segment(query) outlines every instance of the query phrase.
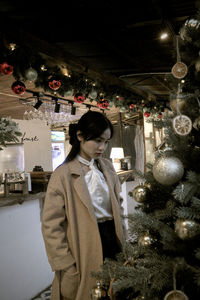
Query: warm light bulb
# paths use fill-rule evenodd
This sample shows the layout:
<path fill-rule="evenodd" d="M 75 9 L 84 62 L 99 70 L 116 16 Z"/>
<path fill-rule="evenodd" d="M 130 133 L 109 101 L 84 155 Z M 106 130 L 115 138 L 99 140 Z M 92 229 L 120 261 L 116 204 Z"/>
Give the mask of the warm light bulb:
<path fill-rule="evenodd" d="M 12 52 L 13 51 L 16 49 L 16 44 L 12 43 L 11 42 L 9 46 Z"/>
<path fill-rule="evenodd" d="M 47 67 L 46 69 L 45 65 L 43 65 L 40 67 L 42 71 L 47 71 Z"/>
<path fill-rule="evenodd" d="M 165 32 L 160 35 L 160 39 L 163 40 L 167 38 L 168 38 L 168 33 Z"/>

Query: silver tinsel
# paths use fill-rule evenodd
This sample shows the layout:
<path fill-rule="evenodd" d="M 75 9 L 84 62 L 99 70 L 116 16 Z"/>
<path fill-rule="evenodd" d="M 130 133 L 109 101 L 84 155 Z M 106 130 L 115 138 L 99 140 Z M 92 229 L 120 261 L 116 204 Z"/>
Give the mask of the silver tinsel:
<path fill-rule="evenodd" d="M 25 71 L 25 76 L 27 80 L 32 81 L 36 80 L 38 76 L 38 74 L 36 70 L 32 68 L 30 68 Z"/>
<path fill-rule="evenodd" d="M 184 168 L 182 163 L 179 158 L 173 157 L 169 157 L 163 156 L 159 158 L 158 158 L 154 164 L 153 169 L 153 175 L 156 180 L 161 184 L 166 185 L 171 185 L 179 181 L 182 177 L 184 173 Z"/>

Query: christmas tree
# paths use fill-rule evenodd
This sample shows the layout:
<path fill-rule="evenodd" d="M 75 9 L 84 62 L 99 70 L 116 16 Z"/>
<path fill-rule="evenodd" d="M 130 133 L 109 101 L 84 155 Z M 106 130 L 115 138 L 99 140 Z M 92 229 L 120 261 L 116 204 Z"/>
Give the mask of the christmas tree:
<path fill-rule="evenodd" d="M 155 153 L 155 159 L 153 163 L 148 165 L 145 174 L 138 172 L 134 174 L 144 182 L 134 188 L 131 194 L 138 204 L 134 213 L 128 216 L 129 228 L 129 237 L 124 247 L 123 252 L 119 254 L 116 261 L 106 259 L 100 272 L 95 275 L 97 279 L 102 280 L 109 291 L 109 299 L 131 300 L 135 299 L 156 300 L 170 300 L 175 299 L 184 300 L 188 299 L 193 300 L 200 299 L 200 89 L 200 11 L 195 17 L 187 19 L 183 25 L 176 40 L 177 63 L 173 66 L 171 79 L 172 89 L 170 100 L 170 110 L 166 110 L 162 119 L 152 119 L 153 125 L 164 130 L 164 140 Z"/>

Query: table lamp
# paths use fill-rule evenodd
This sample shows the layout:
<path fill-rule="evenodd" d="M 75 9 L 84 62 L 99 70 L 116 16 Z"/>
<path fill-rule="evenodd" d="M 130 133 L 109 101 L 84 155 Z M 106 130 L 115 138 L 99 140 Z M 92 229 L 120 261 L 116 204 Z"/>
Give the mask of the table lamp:
<path fill-rule="evenodd" d="M 119 172 L 117 171 L 121 170 L 121 166 L 120 159 L 123 158 L 124 158 L 124 153 L 123 148 L 119 147 L 113 147 L 111 150 L 110 157 L 112 160 L 113 165 L 116 172 Z"/>

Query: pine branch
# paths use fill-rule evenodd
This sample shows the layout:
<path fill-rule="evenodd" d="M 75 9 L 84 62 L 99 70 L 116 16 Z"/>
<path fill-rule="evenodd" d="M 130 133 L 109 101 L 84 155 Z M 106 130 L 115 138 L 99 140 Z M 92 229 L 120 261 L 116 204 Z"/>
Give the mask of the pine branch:
<path fill-rule="evenodd" d="M 192 197 L 191 202 L 191 207 L 195 209 L 199 209 L 200 199 L 196 197 Z"/>
<path fill-rule="evenodd" d="M 195 272 L 194 278 L 197 285 L 200 287 L 200 268 L 198 268 Z"/>
<path fill-rule="evenodd" d="M 174 198 L 180 202 L 182 204 L 188 204 L 188 203 L 191 199 L 191 197 L 195 194 L 197 190 L 197 186 L 195 184 L 188 182 L 184 183 L 180 183 L 175 189 L 172 194 L 173 194 Z"/>
<path fill-rule="evenodd" d="M 200 218 L 200 207 L 196 208 L 198 207 L 192 208 L 194 207 L 179 207 L 181 208 L 176 208 L 176 213 L 178 218 L 184 219 L 199 220 Z"/>
<path fill-rule="evenodd" d="M 186 177 L 188 181 L 198 186 L 199 188 L 200 186 L 200 175 L 193 171 L 189 171 L 188 170 L 187 175 Z"/>

